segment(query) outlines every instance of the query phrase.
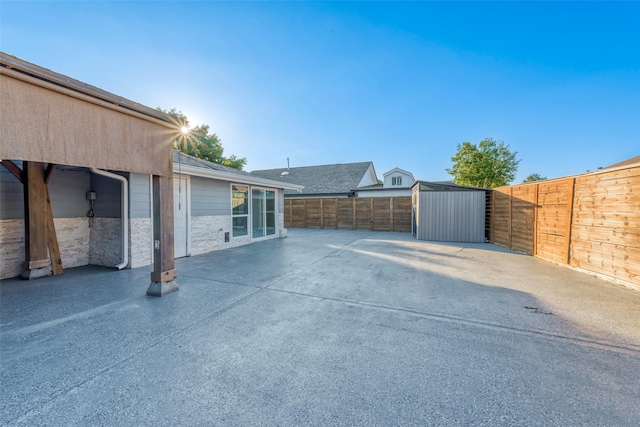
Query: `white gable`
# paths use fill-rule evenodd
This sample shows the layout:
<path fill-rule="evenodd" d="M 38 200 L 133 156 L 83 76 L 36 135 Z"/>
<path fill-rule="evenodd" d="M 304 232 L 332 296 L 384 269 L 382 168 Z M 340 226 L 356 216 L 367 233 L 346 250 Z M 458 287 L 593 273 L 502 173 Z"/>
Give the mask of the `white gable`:
<path fill-rule="evenodd" d="M 411 186 L 415 180 L 413 176 L 410 172 L 404 170 L 397 167 L 383 174 L 384 178 L 384 182 L 383 186 L 386 190 L 386 188 L 407 188 Z"/>

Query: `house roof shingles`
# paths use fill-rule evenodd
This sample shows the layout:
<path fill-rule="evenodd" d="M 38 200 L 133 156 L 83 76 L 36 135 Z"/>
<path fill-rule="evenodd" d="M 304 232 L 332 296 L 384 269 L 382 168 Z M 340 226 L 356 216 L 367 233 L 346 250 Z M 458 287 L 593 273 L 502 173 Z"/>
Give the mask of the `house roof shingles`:
<path fill-rule="evenodd" d="M 174 164 L 179 164 L 202 168 L 232 173 L 240 175 L 248 176 L 252 176 L 250 173 L 233 168 L 194 157 L 181 152 L 174 149 L 173 154 L 173 160 Z"/>
<path fill-rule="evenodd" d="M 319 195 L 320 194 L 350 194 L 358 185 L 367 172 L 373 162 L 361 162 L 357 163 L 350 163 L 300 167 L 260 170 L 252 171 L 251 174 L 258 177 L 279 181 L 303 185 L 304 187 L 301 193 L 290 190 L 285 190 L 285 194 Z M 289 172 L 285 176 L 282 175 L 283 172 Z"/>

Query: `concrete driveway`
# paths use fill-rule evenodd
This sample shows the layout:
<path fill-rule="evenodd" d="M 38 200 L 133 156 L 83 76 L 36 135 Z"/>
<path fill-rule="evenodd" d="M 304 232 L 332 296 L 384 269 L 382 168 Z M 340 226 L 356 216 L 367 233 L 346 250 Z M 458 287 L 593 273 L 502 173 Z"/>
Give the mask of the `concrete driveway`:
<path fill-rule="evenodd" d="M 31 282 L 8 280 L 0 283 L 0 425 L 169 425 L 585 425 L 640 426 L 640 292 L 488 244 L 438 244 L 416 241 L 409 234 L 318 230 L 290 230 L 290 237 L 178 260 L 180 292 L 161 298 L 145 297 L 150 269 L 115 271 L 94 266 L 68 270 L 64 275 Z"/>

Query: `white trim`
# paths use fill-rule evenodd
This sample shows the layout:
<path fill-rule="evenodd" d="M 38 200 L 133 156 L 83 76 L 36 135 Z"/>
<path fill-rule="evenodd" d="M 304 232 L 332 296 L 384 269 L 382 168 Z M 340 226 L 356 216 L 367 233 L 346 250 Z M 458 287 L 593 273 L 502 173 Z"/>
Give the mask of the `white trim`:
<path fill-rule="evenodd" d="M 226 181 L 238 185 L 254 185 L 293 190 L 300 191 L 304 188 L 304 186 L 256 177 L 248 175 L 239 174 L 231 172 L 221 171 L 196 167 L 189 165 L 182 164 L 180 168 L 182 174 L 184 174 Z M 174 173 L 178 172 L 177 163 L 174 162 Z"/>
<path fill-rule="evenodd" d="M 154 203 L 153 192 L 153 175 L 150 174 L 149 177 L 150 211 L 151 226 L 150 241 L 150 250 L 151 254 L 150 255 L 151 263 L 153 266 L 154 260 L 154 206 L 153 201 Z"/>
<path fill-rule="evenodd" d="M 176 180 L 185 179 L 185 186 L 184 193 L 185 197 L 186 213 L 186 252 L 185 257 L 191 256 L 190 249 L 191 251 L 191 196 L 190 192 L 191 188 L 190 181 L 190 176 L 183 174 L 174 174 L 173 179 Z M 175 217 L 174 219 L 174 234 L 175 232 Z M 174 201 L 175 199 L 175 193 L 174 195 Z"/>
<path fill-rule="evenodd" d="M 229 201 L 231 224 L 230 236 L 230 240 L 244 238 L 251 238 L 251 234 L 250 223 L 249 219 L 251 215 L 251 186 L 249 185 L 239 183 L 230 183 L 230 197 Z M 233 186 L 241 186 L 247 188 L 247 214 L 234 215 L 233 210 Z M 247 217 L 247 234 L 239 236 L 234 235 L 233 221 L 234 217 Z"/>

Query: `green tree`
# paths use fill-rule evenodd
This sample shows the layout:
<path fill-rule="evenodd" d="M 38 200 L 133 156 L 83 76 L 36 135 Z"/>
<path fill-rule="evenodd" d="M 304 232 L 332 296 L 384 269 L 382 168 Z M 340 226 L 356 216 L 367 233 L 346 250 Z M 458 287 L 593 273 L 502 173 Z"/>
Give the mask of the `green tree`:
<path fill-rule="evenodd" d="M 496 141 L 491 138 L 485 138 L 477 146 L 468 142 L 464 142 L 458 145 L 456 154 L 452 158 L 453 166 L 445 171 L 454 177 L 453 182 L 460 185 L 492 188 L 506 185 L 514 180 L 520 160 L 516 158 L 517 152 L 511 152 L 510 147 L 502 141 Z"/>
<path fill-rule="evenodd" d="M 241 170 L 243 169 L 247 162 L 246 158 L 239 158 L 234 155 L 227 157 L 223 156 L 224 150 L 219 137 L 214 133 L 209 133 L 209 125 L 198 125 L 188 130 L 188 133 L 181 134 L 175 138 L 173 142 L 174 148 L 186 154 L 208 161 Z M 160 108 L 157 109 L 177 119 L 181 126 L 188 128 L 189 124 L 188 118 L 180 111 L 177 111 L 174 107 L 170 110 L 164 110 Z"/>
<path fill-rule="evenodd" d="M 532 174 L 531 174 L 524 179 L 523 182 L 524 183 L 535 182 L 535 181 L 546 180 L 547 178 L 548 177 L 543 177 L 540 175 L 536 173 Z"/>

